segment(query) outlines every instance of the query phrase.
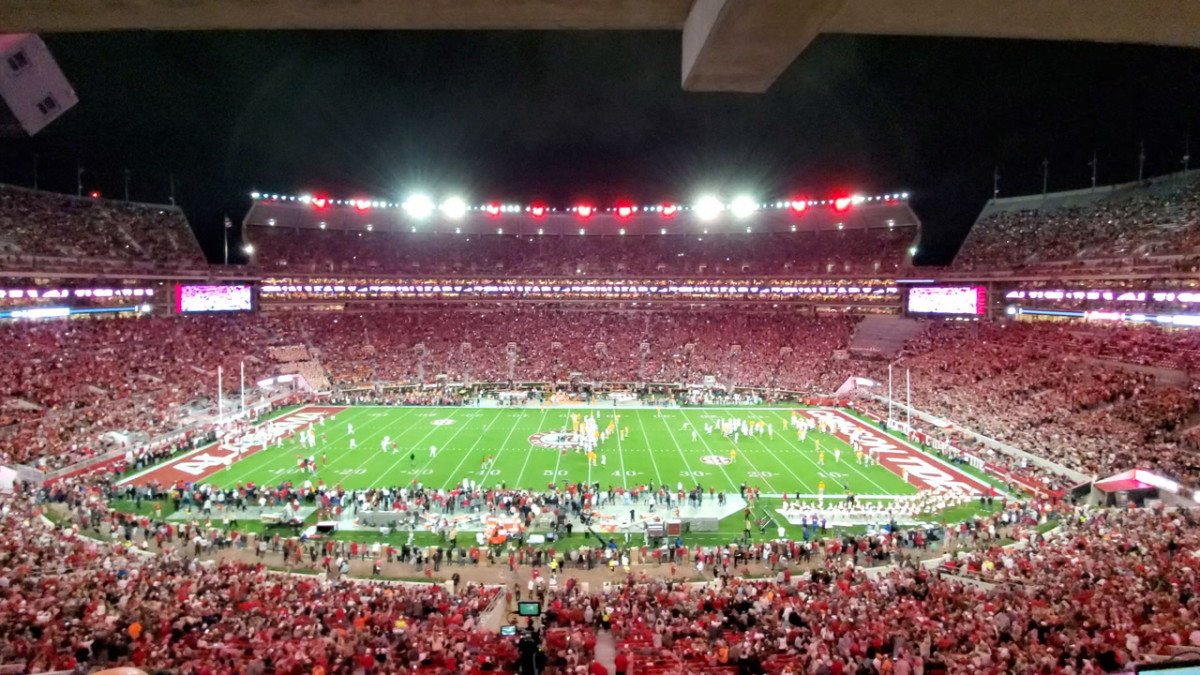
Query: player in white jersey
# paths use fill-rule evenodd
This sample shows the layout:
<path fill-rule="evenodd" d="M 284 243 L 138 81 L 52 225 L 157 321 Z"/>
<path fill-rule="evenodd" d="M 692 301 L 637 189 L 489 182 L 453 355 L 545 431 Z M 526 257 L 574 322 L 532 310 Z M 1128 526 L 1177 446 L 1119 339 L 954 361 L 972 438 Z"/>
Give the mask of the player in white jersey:
<path fill-rule="evenodd" d="M 349 445 L 350 449 L 355 449 L 357 448 L 357 444 L 356 439 L 352 437 L 350 440 Z"/>
<path fill-rule="evenodd" d="M 388 446 L 390 442 L 390 436 L 385 436 L 381 441 L 381 452 L 386 454 L 388 451 Z"/>
<path fill-rule="evenodd" d="M 348 423 L 347 426 L 347 434 L 349 435 L 353 435 L 354 433 L 354 429 L 352 424 Z"/>
<path fill-rule="evenodd" d="M 698 432 L 694 429 L 692 429 L 691 435 L 693 443 L 694 441 L 695 443 L 698 439 Z"/>
<path fill-rule="evenodd" d="M 435 445 L 431 445 L 429 450 L 430 458 L 431 458 L 435 457 L 437 449 Z"/>
<path fill-rule="evenodd" d="M 834 448 L 833 452 L 834 452 L 835 463 L 836 462 L 840 462 L 841 449 L 839 448 Z"/>

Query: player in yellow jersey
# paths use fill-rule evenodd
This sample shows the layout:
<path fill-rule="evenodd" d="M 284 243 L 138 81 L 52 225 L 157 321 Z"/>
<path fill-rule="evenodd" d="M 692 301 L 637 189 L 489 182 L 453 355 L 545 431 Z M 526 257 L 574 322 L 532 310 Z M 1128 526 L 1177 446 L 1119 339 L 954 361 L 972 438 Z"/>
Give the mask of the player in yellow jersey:
<path fill-rule="evenodd" d="M 736 449 L 732 449 L 729 454 L 729 459 L 730 457 L 731 464 L 735 462 L 737 456 L 737 452 Z"/>
<path fill-rule="evenodd" d="M 820 466 L 824 466 L 825 462 L 825 454 L 823 451 L 819 451 L 821 452 L 818 452 L 818 463 Z"/>

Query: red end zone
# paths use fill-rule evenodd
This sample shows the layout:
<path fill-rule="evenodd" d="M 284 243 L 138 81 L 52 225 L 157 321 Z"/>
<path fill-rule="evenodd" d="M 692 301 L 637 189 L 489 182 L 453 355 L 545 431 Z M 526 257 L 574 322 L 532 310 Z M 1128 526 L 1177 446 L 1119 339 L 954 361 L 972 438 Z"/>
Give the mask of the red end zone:
<path fill-rule="evenodd" d="M 903 475 L 907 468 L 907 481 L 919 489 L 940 491 L 957 490 L 977 495 L 990 490 L 991 486 L 985 482 L 955 469 L 951 466 L 936 460 L 906 443 L 888 435 L 842 411 L 823 409 L 797 410 L 800 414 L 832 426 L 835 436 L 849 443 L 850 430 L 858 429 L 864 432 L 861 441 L 864 447 L 871 449 L 881 465 L 898 475 Z"/>
<path fill-rule="evenodd" d="M 264 448 L 264 433 L 251 433 L 232 443 L 223 442 L 210 445 L 172 460 L 166 464 L 121 482 L 142 485 L 155 481 L 164 487 L 178 482 L 198 482 L 224 468 L 227 462 L 237 462 Z M 297 430 L 306 428 L 323 417 L 330 419 L 346 407 L 306 407 L 271 420 L 282 435 L 289 435 Z M 265 431 L 265 424 L 255 427 L 255 431 Z"/>

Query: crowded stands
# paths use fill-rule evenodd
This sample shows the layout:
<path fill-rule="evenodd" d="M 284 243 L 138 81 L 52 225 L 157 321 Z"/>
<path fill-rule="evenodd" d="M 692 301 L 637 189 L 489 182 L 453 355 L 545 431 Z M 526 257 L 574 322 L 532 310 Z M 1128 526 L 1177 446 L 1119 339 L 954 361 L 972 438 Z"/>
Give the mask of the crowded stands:
<path fill-rule="evenodd" d="M 61 530 L 48 525 L 37 515 L 42 510 L 29 495 L 0 496 L 0 568 L 4 569 L 0 591 L 0 664 L 23 663 L 24 672 L 84 669 L 109 663 L 140 666 L 155 672 L 204 673 L 306 673 L 389 672 L 436 665 L 437 669 L 416 672 L 459 672 L 457 663 L 479 668 L 511 660 L 512 646 L 476 629 L 479 618 L 495 596 L 496 590 L 466 585 L 453 594 L 440 585 L 333 582 L 269 573 L 264 566 L 245 563 L 210 564 L 179 554 L 196 534 L 181 528 L 158 555 L 147 555 L 135 548 L 76 537 L 77 528 Z M 82 492 L 73 499 L 95 503 L 100 497 Z"/>
<path fill-rule="evenodd" d="M 460 570 L 493 568 L 487 578 L 523 582 L 545 609 L 547 673 L 596 674 L 598 635 L 615 643 L 617 671 L 628 673 L 1092 675 L 1199 647 L 1200 515 L 1184 508 L 1091 509 L 1058 497 L 1071 481 L 974 441 L 971 431 L 1091 477 L 1144 467 L 1195 486 L 1200 478 L 1200 396 L 1190 377 L 1200 366 L 1200 340 L 1194 332 L 1052 323 L 931 321 L 902 347 L 900 365 L 910 373 L 912 405 L 948 422 L 916 427 L 1049 489 L 1031 501 L 1001 500 L 998 510 L 961 522 L 852 533 L 826 531 L 826 520 L 912 519 L 983 496 L 928 493 L 890 503 L 784 503 L 778 514 L 804 522 L 804 541 L 761 540 L 712 546 L 665 545 L 632 570 L 635 548 L 617 546 L 432 548 L 249 536 L 206 520 L 175 522 L 111 510 L 114 500 L 315 500 L 294 486 L 121 486 L 114 479 L 211 438 L 218 367 L 231 397 L 241 368 L 250 383 L 281 373 L 299 373 L 308 384 L 329 400 L 407 405 L 462 405 L 472 384 L 580 389 L 607 382 L 685 403 L 729 402 L 736 387 L 755 390 L 737 403 L 826 396 L 854 377 L 886 382 L 888 361 L 848 352 L 859 318 L 792 307 L 483 302 L 369 307 L 370 311 L 283 311 L 188 317 L 13 322 L 0 332 L 0 462 L 54 470 L 121 450 L 125 456 L 101 472 L 0 494 L 0 669 L 80 671 L 116 664 L 194 675 L 417 673 L 428 675 L 517 671 L 517 641 L 483 628 L 494 602 L 520 600 L 524 587 L 398 583 L 358 578 L 403 562 L 433 578 L 444 553 Z M 259 269 L 322 273 L 650 275 L 888 274 L 900 269 L 912 232 L 885 228 L 704 236 L 454 236 L 254 226 L 250 230 Z M 1116 257 L 1133 259 L 1192 252 L 1197 192 L 1191 187 L 1055 211 L 1001 213 L 979 223 L 958 263 L 967 269 Z M 204 263 L 179 211 L 0 188 L 0 256 L 11 266 L 89 262 L 183 266 Z M 361 511 L 397 508 L 440 523 L 458 509 L 554 514 L 558 524 L 584 522 L 583 501 L 614 498 L 594 486 L 567 494 L 478 485 L 433 491 L 415 484 L 338 494 L 339 503 Z M 887 404 L 863 396 L 855 405 L 882 414 Z"/>
<path fill-rule="evenodd" d="M 735 277 L 750 274 L 892 274 L 900 269 L 915 234 L 911 228 L 886 228 L 806 231 L 783 233 L 727 233 L 697 236 L 682 235 L 588 236 L 456 235 L 250 226 L 246 235 L 255 247 L 254 263 L 266 271 L 293 274 L 362 273 L 423 275 L 532 274 L 579 276 L 645 275 Z"/>
<path fill-rule="evenodd" d="M 488 566 L 531 574 L 528 592 L 516 585 L 508 598 L 540 600 L 545 610 L 546 673 L 588 673 L 598 635 L 612 637 L 618 672 L 692 673 L 1045 673 L 1099 674 L 1138 661 L 1162 660 L 1200 645 L 1196 622 L 1200 525 L 1190 510 L 1097 510 L 1011 503 L 986 518 L 930 533 L 912 530 L 868 536 L 824 534 L 806 542 L 766 541 L 750 546 L 670 548 L 661 563 L 714 570 L 714 581 L 684 584 L 671 577 L 616 568 L 610 582 L 584 587 L 572 581 L 614 554 L 584 548 L 584 552 L 532 548 L 458 561 L 459 565 Z M 381 583 L 345 577 L 348 560 L 311 555 L 314 566 L 328 570 L 319 577 L 269 572 L 261 553 L 290 558 L 278 538 L 249 562 L 209 561 L 208 530 L 191 524 L 173 525 L 107 510 L 112 489 L 103 478 L 0 497 L 0 558 L 6 571 L 0 584 L 0 664 L 19 664 L 28 672 L 130 664 L 175 672 L 237 673 L 386 672 L 458 673 L 513 672 L 518 658 L 513 640 L 480 628 L 496 588 Z M 915 564 L 938 545 L 951 554 L 936 567 Z M 749 566 L 770 571 L 767 579 L 736 578 Z M 1041 535 L 1047 515 L 1059 519 L 1059 530 Z M 84 531 L 105 531 L 112 541 L 85 540 Z M 48 511 L 68 520 L 59 528 L 39 516 Z M 382 563 L 383 553 L 377 548 L 358 554 Z M 214 541 L 226 547 L 228 536 L 213 530 Z M 549 565 L 551 581 L 533 571 Z M 388 563 L 399 550 L 386 546 Z"/>
<path fill-rule="evenodd" d="M 234 374 L 244 362 L 250 382 L 274 373 L 301 372 L 315 389 L 371 390 L 384 385 L 535 382 L 570 384 L 609 382 L 755 388 L 781 395 L 816 396 L 834 391 L 850 377 L 887 378 L 883 361 L 845 358 L 856 318 L 716 309 L 702 312 L 509 307 L 414 308 L 406 311 L 279 314 L 14 324 L 0 335 L 0 345 L 9 356 L 0 396 L 0 445 L 9 460 L 53 469 L 125 444 L 138 444 L 182 425 L 188 402 L 213 403 L 217 365 Z M 904 348 L 905 366 L 911 369 L 913 405 L 962 427 L 1092 476 L 1147 465 L 1190 483 L 1200 478 L 1194 455 L 1198 396 L 1190 385 L 1162 381 L 1150 371 L 1125 367 L 1129 363 L 1194 369 L 1191 356 L 1200 352 L 1192 333 L 1153 329 L 1083 330 L 1058 324 L 933 322 Z"/>
<path fill-rule="evenodd" d="M 205 266 L 205 261 L 196 238 L 182 212 L 172 206 L 149 205 L 47 193 L 9 186 L 0 186 L 0 266 L 9 269 L 41 269 L 78 264 L 139 264 L 201 270 Z"/>
<path fill-rule="evenodd" d="M 1106 261 L 1110 265 L 1139 266 L 1153 263 L 1155 259 L 1170 258 L 1169 265 L 1191 267 L 1200 251 L 1200 184 L 1193 180 L 1176 180 L 1135 192 L 1120 191 L 1110 198 L 1091 204 L 1042 207 L 1035 203 L 1029 209 L 998 210 L 982 217 L 973 227 L 956 258 L 953 266 L 965 270 L 1000 270 L 1060 263 L 1080 265 L 1090 260 Z"/>
<path fill-rule="evenodd" d="M 135 445 L 185 426 L 186 405 L 200 398 L 211 402 L 216 396 L 216 372 L 219 365 L 229 374 L 238 373 L 243 362 L 252 383 L 267 371 L 266 349 L 272 342 L 263 325 L 240 317 L 219 317 L 156 318 L 12 324 L 0 332 L 0 349 L 7 355 L 0 367 L 0 455 L 8 461 L 55 469 L 113 449 Z"/>
<path fill-rule="evenodd" d="M 1085 331 L 1061 324 L 997 323 L 936 323 L 906 347 L 905 366 L 912 369 L 912 405 L 966 428 L 1088 475 L 1104 474 L 1138 466 L 1151 466 L 1190 482 L 1200 477 L 1196 448 L 1182 433 L 1193 425 L 1200 395 L 1191 387 L 1157 382 L 1156 376 L 1143 370 L 1123 368 L 1098 357 L 1103 354 L 1115 361 L 1139 361 L 1141 355 L 1160 348 L 1149 345 L 1168 345 L 1191 334 L 1166 332 L 1151 328 L 1129 334 Z M 1121 343 L 1122 335 L 1131 347 L 1115 358 L 1108 345 Z"/>

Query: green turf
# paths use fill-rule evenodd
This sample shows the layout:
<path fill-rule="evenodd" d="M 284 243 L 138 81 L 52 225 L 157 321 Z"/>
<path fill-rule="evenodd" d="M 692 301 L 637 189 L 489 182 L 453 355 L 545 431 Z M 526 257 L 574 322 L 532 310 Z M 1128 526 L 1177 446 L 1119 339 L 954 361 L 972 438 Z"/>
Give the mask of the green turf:
<path fill-rule="evenodd" d="M 816 493 L 819 481 L 826 483 L 826 495 L 843 494 L 845 485 L 857 494 L 912 494 L 917 490 L 884 467 L 858 465 L 848 444 L 832 436 L 812 431 L 803 443 L 787 427 L 790 408 L 717 408 L 593 410 L 561 407 L 508 409 L 355 407 L 342 412 L 316 432 L 329 438 L 313 452 L 301 449 L 295 440 L 257 453 L 205 480 L 223 487 L 241 481 L 268 484 L 309 479 L 310 475 L 296 468 L 296 454 L 318 456 L 318 479 L 348 489 L 395 487 L 418 481 L 431 488 L 451 488 L 466 477 L 488 486 L 503 484 L 509 488 L 545 489 L 549 483 L 565 481 L 629 487 L 647 483 L 692 486 L 698 484 L 717 491 L 736 492 L 743 482 L 767 494 Z M 608 460 L 603 466 L 589 467 L 584 454 L 532 446 L 529 439 L 536 433 L 571 429 L 571 414 L 597 414 L 603 429 L 616 411 L 620 416 L 618 428 L 629 427 L 627 439 L 615 434 L 596 450 Z M 703 434 L 703 425 L 725 416 L 774 424 L 775 436 L 743 437 L 736 445 L 718 434 Z M 387 435 L 403 450 L 400 454 L 382 454 L 379 442 Z M 737 456 L 732 465 L 715 465 L 701 461 L 707 456 L 727 458 L 736 446 Z M 817 466 L 816 439 L 825 450 L 825 466 Z M 350 449 L 347 424 L 353 424 L 358 447 Z M 841 462 L 834 461 L 834 447 L 842 448 Z M 696 442 L 686 424 L 701 430 Z M 482 466 L 487 456 L 495 458 L 490 466 Z M 430 445 L 438 447 L 434 458 L 429 455 Z M 438 420 L 452 420 L 447 424 L 434 424 Z"/>

